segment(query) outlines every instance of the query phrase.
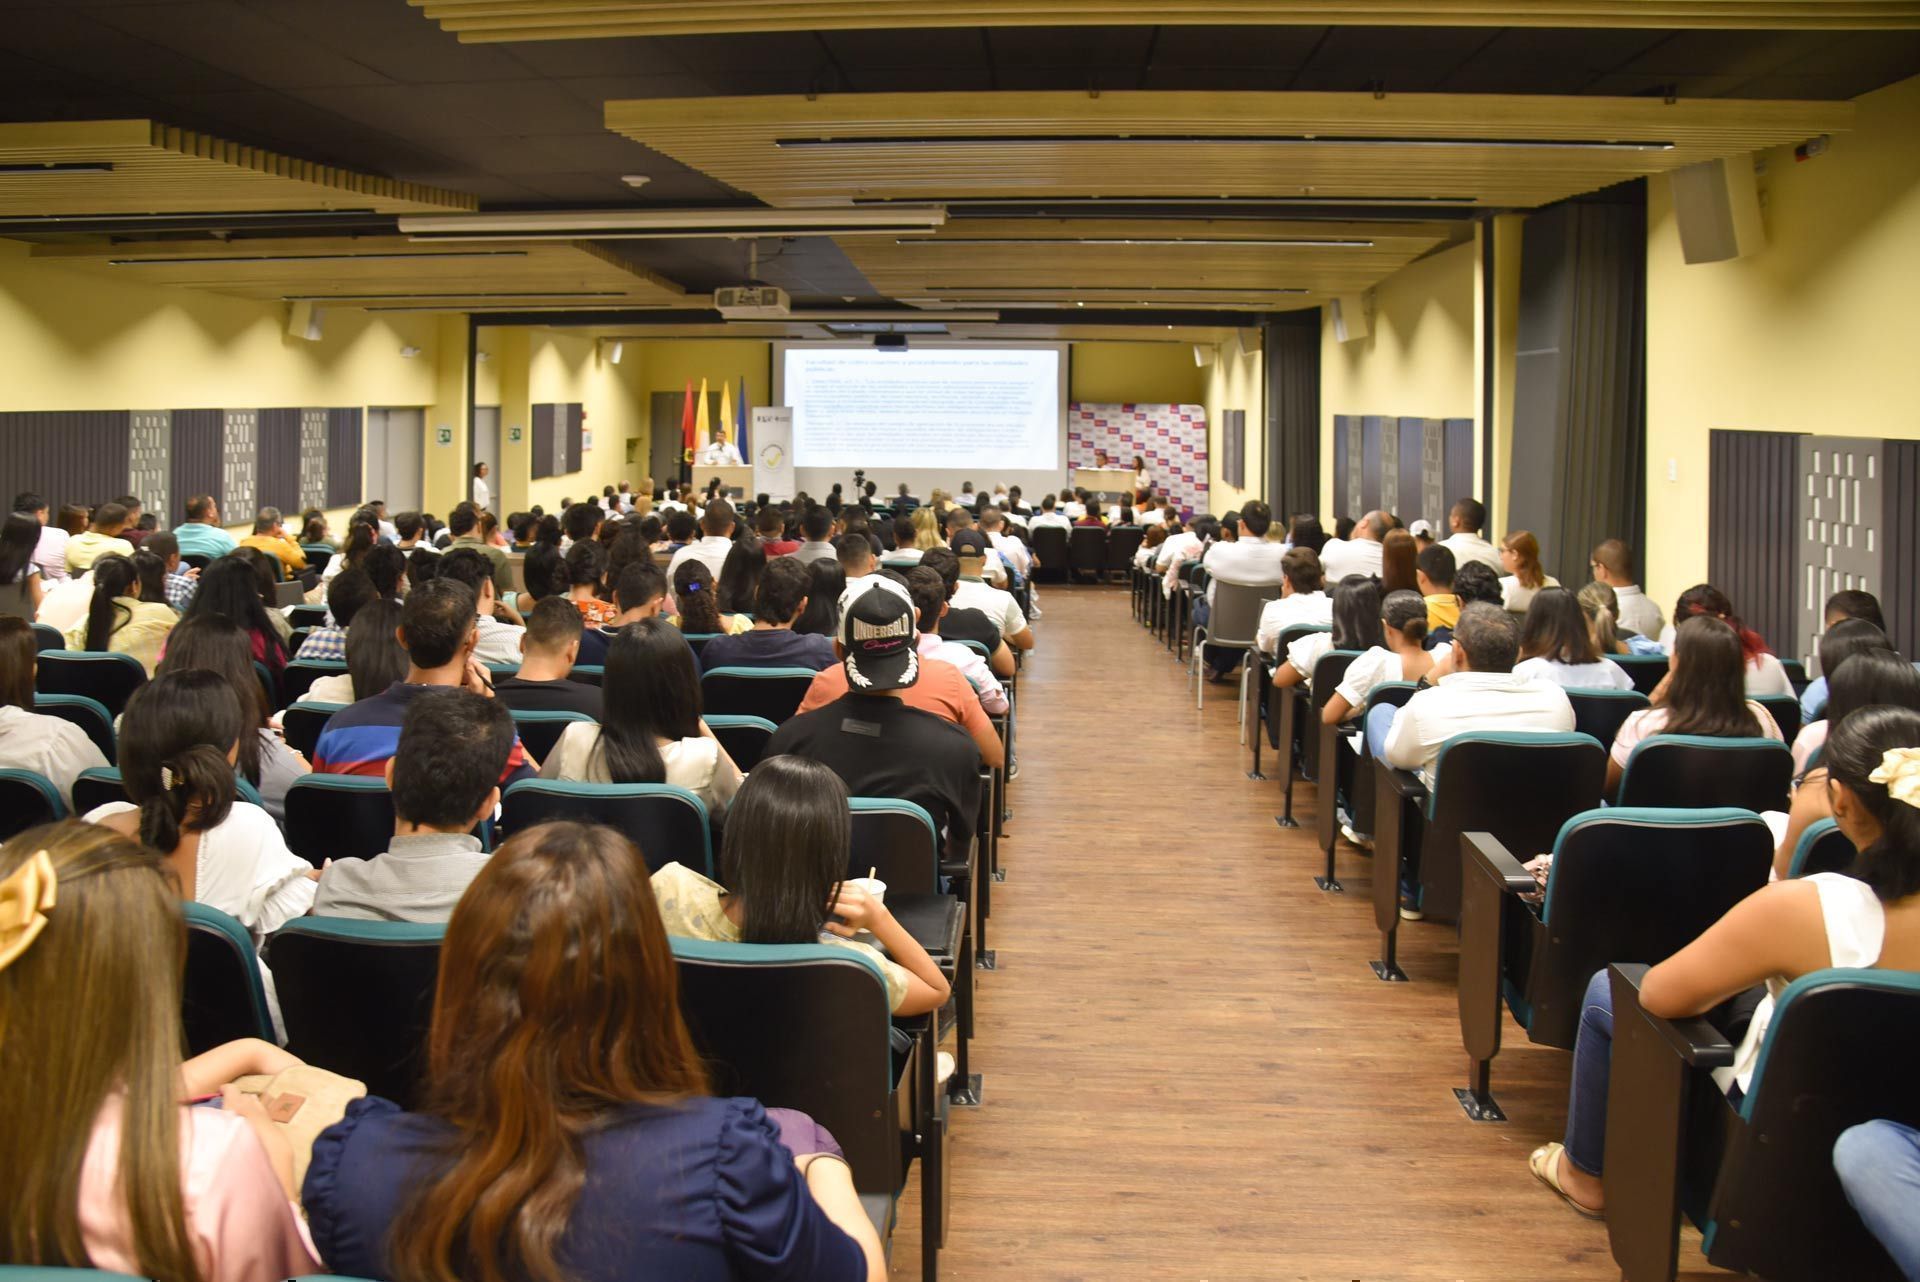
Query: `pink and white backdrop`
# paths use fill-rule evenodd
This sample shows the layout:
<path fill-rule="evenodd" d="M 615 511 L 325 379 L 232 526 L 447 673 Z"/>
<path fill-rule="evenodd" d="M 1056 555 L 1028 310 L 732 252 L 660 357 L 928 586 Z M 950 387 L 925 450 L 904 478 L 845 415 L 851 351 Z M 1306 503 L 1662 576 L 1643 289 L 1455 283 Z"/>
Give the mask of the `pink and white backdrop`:
<path fill-rule="evenodd" d="M 1155 489 L 1190 514 L 1207 510 L 1208 492 L 1207 422 L 1205 409 L 1200 405 L 1071 403 L 1068 412 L 1068 466 L 1075 469 L 1093 467 L 1096 449 L 1104 449 L 1117 466 L 1128 467 L 1136 454 L 1144 457 L 1154 478 Z"/>

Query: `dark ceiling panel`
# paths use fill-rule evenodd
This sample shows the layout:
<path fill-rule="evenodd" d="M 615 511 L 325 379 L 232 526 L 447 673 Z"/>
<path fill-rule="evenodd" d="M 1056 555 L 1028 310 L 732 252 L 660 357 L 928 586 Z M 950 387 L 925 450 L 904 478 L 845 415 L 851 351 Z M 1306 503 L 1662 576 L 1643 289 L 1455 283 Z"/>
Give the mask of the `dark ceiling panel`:
<path fill-rule="evenodd" d="M 248 88 L 251 82 L 195 59 L 96 22 L 88 13 L 53 9 L 29 9 L 8 15 L 0 36 L 8 50 L 43 63 L 130 92 L 168 92 Z"/>
<path fill-rule="evenodd" d="M 601 113 L 570 95 L 558 93 L 544 80 L 521 80 L 508 82 L 378 86 L 288 91 L 293 97 L 370 126 L 392 130 L 418 140 L 568 133 L 588 134 L 605 132 Z"/>
<path fill-rule="evenodd" d="M 1432 28 L 1417 30 L 1349 27 L 1332 29 L 1290 88 L 1301 91 L 1352 92 L 1383 83 L 1389 92 L 1432 92 L 1456 70 L 1499 35 L 1498 29 Z"/>
<path fill-rule="evenodd" d="M 93 11 L 94 19 L 129 36 L 174 51 L 175 55 L 195 58 L 239 79 L 288 87 L 388 84 L 390 79 L 355 58 L 337 54 L 301 38 L 282 25 L 230 0 L 205 0 L 199 3 L 156 5 L 126 5 Z"/>
<path fill-rule="evenodd" d="M 312 43 L 356 59 L 396 82 L 421 83 L 528 79 L 534 74 L 504 46 L 460 43 L 423 18 L 419 10 L 399 0 L 247 0 L 250 7 Z"/>
<path fill-rule="evenodd" d="M 1231 28 L 1188 26 L 1169 26 L 1162 28 L 1153 50 L 1153 68 L 1260 69 L 1287 75 L 1304 64 L 1326 36 L 1328 28 L 1311 26 L 1274 26 L 1254 28 Z"/>
<path fill-rule="evenodd" d="M 709 92 L 705 78 L 690 72 L 676 72 L 559 78 L 547 83 L 598 110 L 607 101 L 634 98 L 666 98 L 702 96 Z M 577 41 L 576 43 L 598 43 L 591 41 Z"/>
<path fill-rule="evenodd" d="M 678 41 L 623 39 L 578 39 L 519 43 L 499 46 L 534 74 L 552 78 L 588 76 L 670 75 L 685 73 L 685 66 L 675 49 Z"/>
<path fill-rule="evenodd" d="M 1553 29 L 1524 27 L 1502 29 L 1493 40 L 1462 61 L 1438 87 L 1439 91 L 1550 94 L 1582 91 L 1599 76 L 1609 73 L 1629 60 L 1643 56 L 1673 34 L 1666 32 L 1601 29 L 1576 33 Z M 1579 40 L 1568 40 L 1569 34 L 1578 34 Z"/>

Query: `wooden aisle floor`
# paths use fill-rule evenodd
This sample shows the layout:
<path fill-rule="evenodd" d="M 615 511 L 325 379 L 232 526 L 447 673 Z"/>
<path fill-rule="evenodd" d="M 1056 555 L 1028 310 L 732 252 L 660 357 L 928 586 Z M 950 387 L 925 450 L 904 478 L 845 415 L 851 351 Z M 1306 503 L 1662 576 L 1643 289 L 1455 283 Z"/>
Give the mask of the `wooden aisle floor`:
<path fill-rule="evenodd" d="M 1453 982 L 1457 955 L 1451 926 L 1411 923 L 1402 929 L 1401 962 L 1413 982 L 1391 986 L 1374 980 L 1369 860 L 1341 845 L 1342 896 L 1315 888 L 1314 787 L 1296 783 L 1297 831 L 1277 828 L 1281 783 L 1249 781 L 1235 725 L 1235 686 L 1209 687 L 1200 712 L 1181 668 L 1131 617 L 1126 589 L 1044 587 L 1037 648 L 1023 674 L 1013 810 L 990 930 L 1000 969 L 979 975 L 979 1028 L 972 1067 L 985 1074 L 984 1107 L 954 1111 L 952 1222 L 941 1273 L 950 1282 L 1136 1279 L 1242 1280 L 1617 1279 L 1603 1225 L 1576 1217 L 1529 1176 L 1526 1155 L 1563 1127 L 1570 1056 L 1507 1034 L 1493 1079 L 1508 1125 L 1470 1124 L 1450 1093 L 1465 1077 Z M 908 1190 L 893 1276 L 918 1276 L 917 1188 Z M 1688 1230 L 1683 1277 L 1728 1277 L 1704 1265 Z"/>

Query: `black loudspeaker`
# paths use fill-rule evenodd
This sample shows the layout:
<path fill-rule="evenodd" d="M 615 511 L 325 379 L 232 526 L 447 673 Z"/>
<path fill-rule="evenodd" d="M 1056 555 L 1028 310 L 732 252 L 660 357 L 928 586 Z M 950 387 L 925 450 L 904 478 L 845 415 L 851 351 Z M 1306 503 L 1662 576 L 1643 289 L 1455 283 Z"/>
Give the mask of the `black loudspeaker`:
<path fill-rule="evenodd" d="M 1766 246 L 1752 155 L 1742 155 L 1688 165 L 1669 174 L 1683 257 L 1688 264 L 1724 261 L 1757 253 Z"/>

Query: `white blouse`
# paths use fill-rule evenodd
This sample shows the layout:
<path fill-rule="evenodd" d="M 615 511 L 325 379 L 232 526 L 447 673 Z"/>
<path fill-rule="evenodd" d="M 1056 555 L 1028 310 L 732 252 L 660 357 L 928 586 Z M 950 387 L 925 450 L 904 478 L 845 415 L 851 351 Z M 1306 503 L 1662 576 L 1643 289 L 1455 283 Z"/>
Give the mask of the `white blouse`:
<path fill-rule="evenodd" d="M 1588 664 L 1569 664 L 1542 656 L 1519 661 L 1513 668 L 1515 675 L 1575 690 L 1629 690 L 1633 688 L 1632 678 L 1623 666 L 1604 659 Z"/>
<path fill-rule="evenodd" d="M 1517 613 L 1525 613 L 1540 588 L 1529 588 L 1521 585 L 1516 575 L 1501 576 L 1500 581 L 1503 593 L 1503 605 L 1506 610 Z M 1541 588 L 1561 586 L 1558 580 L 1551 576 L 1546 576 Z"/>
<path fill-rule="evenodd" d="M 238 919 L 258 940 L 311 909 L 317 890 L 312 865 L 289 850 L 280 831 L 266 811 L 252 803 L 236 800 L 224 822 L 201 834 L 196 862 L 195 900 Z M 129 802 L 113 802 L 100 806 L 82 817 L 96 823 L 109 816 L 138 810 Z"/>
<path fill-rule="evenodd" d="M 665 783 L 692 790 L 706 806 L 711 818 L 724 813 L 741 781 L 740 771 L 728 760 L 723 758 L 717 741 L 701 735 L 664 744 L 660 749 L 666 765 Z M 596 783 L 611 783 L 604 754 L 599 751 L 601 725 L 587 721 L 569 724 L 541 769 L 541 778 Z"/>

